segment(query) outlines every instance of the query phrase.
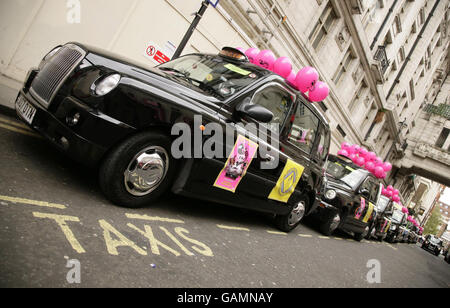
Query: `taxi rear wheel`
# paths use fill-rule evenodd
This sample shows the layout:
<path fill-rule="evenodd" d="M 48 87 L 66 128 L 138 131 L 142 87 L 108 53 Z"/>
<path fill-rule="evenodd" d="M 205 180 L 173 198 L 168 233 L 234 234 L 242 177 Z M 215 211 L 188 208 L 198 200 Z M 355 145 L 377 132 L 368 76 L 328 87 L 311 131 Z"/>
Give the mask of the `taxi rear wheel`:
<path fill-rule="evenodd" d="M 304 195 L 297 204 L 293 206 L 291 212 L 286 215 L 277 215 L 275 218 L 275 224 L 277 228 L 284 232 L 289 232 L 295 229 L 300 223 L 306 214 L 309 204 L 309 199 Z"/>
<path fill-rule="evenodd" d="M 341 218 L 339 213 L 337 212 L 331 212 L 328 216 L 326 220 L 320 225 L 320 230 L 324 236 L 329 236 L 334 233 L 334 232 L 339 226 L 341 222 Z"/>
<path fill-rule="evenodd" d="M 99 172 L 99 181 L 101 189 L 108 199 L 117 205 L 129 208 L 139 208 L 150 204 L 158 199 L 161 195 L 167 191 L 174 177 L 175 167 L 174 168 L 175 160 L 170 156 L 171 139 L 159 132 L 143 132 L 128 139 L 111 151 L 101 164 Z"/>

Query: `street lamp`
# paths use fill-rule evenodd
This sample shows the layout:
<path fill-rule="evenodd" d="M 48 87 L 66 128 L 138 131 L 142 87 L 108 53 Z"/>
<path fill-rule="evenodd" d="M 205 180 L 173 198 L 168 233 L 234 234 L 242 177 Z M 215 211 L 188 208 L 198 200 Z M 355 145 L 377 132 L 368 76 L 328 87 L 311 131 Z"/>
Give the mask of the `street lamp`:
<path fill-rule="evenodd" d="M 189 40 L 193 34 L 200 21 L 207 9 L 210 3 L 212 3 L 214 7 L 217 6 L 217 5 L 219 1 L 215 1 L 211 2 L 211 0 L 204 0 L 200 9 L 196 14 L 196 16 L 194 20 L 191 24 L 189 28 L 178 47 L 173 56 L 172 59 L 175 59 L 179 57 L 183 51 Z"/>

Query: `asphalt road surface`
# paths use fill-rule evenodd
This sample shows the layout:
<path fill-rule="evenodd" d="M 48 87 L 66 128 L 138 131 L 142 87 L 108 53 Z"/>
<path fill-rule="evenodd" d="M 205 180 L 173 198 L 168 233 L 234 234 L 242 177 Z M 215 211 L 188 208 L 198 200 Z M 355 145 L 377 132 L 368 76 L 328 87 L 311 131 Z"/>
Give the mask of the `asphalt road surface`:
<path fill-rule="evenodd" d="M 450 287 L 450 265 L 416 245 L 379 243 L 374 241 L 354 242 L 349 235 L 339 233 L 330 237 L 323 237 L 311 222 L 304 223 L 291 234 L 280 233 L 273 226 L 271 216 L 168 194 L 161 202 L 144 209 L 132 210 L 115 206 L 105 199 L 98 187 L 96 172 L 71 161 L 45 141 L 22 125 L 13 117 L 0 115 L 0 287 L 112 287 L 247 288 L 336 287 Z"/>

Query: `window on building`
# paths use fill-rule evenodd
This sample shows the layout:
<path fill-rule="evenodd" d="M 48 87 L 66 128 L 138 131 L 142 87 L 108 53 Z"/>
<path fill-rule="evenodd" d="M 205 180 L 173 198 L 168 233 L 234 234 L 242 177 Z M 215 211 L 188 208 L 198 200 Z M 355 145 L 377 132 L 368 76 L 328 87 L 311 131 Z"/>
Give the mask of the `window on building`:
<path fill-rule="evenodd" d="M 337 18 L 337 16 L 330 1 L 325 8 L 323 12 L 315 26 L 312 31 L 309 37 L 309 41 L 311 42 L 314 49 L 317 49 L 324 38 L 330 33 L 332 25 Z"/>
<path fill-rule="evenodd" d="M 440 134 L 435 145 L 437 146 L 435 147 L 441 148 L 443 147 L 449 135 L 450 131 L 450 129 L 444 127 Z"/>
<path fill-rule="evenodd" d="M 337 84 L 338 84 L 341 79 L 346 72 L 349 71 L 350 66 L 353 60 L 356 58 L 353 53 L 351 49 L 351 46 L 349 46 L 348 50 L 347 50 L 341 63 L 340 63 L 333 79 L 336 85 Z"/>
<path fill-rule="evenodd" d="M 338 132 L 343 136 L 341 137 L 344 137 L 345 138 L 347 134 L 345 132 L 339 124 L 337 127 Z"/>

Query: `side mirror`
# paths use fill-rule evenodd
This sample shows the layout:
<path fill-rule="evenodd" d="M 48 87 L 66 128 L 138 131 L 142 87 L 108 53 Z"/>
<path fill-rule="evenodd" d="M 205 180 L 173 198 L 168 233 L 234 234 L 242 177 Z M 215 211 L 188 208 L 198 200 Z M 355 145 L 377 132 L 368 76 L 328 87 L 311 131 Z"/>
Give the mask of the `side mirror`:
<path fill-rule="evenodd" d="M 251 118 L 263 123 L 268 123 L 272 120 L 274 115 L 271 111 L 261 105 L 253 104 L 252 105 L 251 98 L 246 98 L 245 100 L 236 107 L 236 111 Z"/>

